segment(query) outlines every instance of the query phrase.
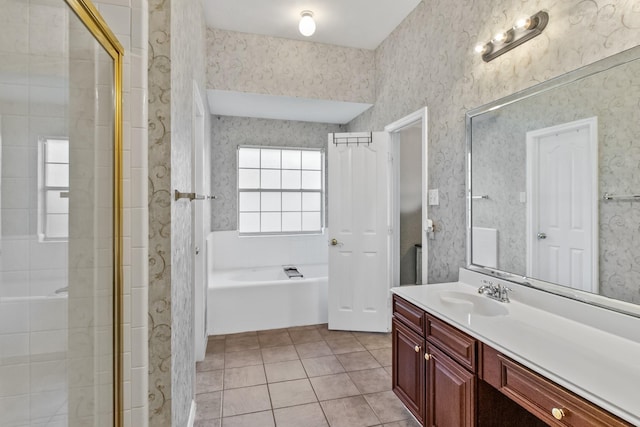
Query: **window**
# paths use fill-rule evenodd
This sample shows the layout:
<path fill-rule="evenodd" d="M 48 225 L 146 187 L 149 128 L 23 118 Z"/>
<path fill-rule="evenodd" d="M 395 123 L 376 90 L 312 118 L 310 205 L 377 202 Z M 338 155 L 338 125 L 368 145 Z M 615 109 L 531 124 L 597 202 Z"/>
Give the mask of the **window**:
<path fill-rule="evenodd" d="M 238 229 L 241 234 L 309 234 L 322 232 L 324 211 L 324 153 L 318 149 L 286 148 L 270 148 L 239 146 L 238 151 Z"/>
<path fill-rule="evenodd" d="M 64 138 L 40 138 L 39 156 L 40 166 L 39 180 L 40 184 L 39 205 L 39 233 L 41 241 L 62 241 L 68 239 L 69 193 L 69 140 Z"/>

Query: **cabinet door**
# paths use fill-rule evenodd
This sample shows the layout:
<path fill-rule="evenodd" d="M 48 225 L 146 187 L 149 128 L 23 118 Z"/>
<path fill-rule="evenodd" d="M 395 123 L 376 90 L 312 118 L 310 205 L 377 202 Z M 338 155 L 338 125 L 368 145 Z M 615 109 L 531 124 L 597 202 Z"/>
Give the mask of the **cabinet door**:
<path fill-rule="evenodd" d="M 424 354 L 425 342 L 422 336 L 413 331 L 394 318 L 392 323 L 393 355 L 392 363 L 393 368 L 392 383 L 393 391 L 418 420 L 424 425 L 425 407 L 425 375 Z"/>
<path fill-rule="evenodd" d="M 426 349 L 427 383 L 427 427 L 472 427 L 476 425 L 475 409 L 476 377 L 451 358 L 440 351 L 432 345 L 428 344 Z"/>

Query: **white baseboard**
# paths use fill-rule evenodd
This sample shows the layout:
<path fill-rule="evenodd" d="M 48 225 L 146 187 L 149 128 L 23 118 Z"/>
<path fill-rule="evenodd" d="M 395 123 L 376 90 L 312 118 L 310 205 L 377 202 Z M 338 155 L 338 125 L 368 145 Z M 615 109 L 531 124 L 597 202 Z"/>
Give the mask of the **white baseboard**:
<path fill-rule="evenodd" d="M 191 406 L 187 427 L 193 427 L 195 423 L 196 411 L 196 403 L 193 399 L 191 405 Z"/>

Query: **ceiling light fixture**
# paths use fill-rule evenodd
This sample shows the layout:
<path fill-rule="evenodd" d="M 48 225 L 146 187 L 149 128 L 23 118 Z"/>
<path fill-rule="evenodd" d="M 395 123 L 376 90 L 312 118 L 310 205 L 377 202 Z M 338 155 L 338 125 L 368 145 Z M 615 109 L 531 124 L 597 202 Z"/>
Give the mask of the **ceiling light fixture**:
<path fill-rule="evenodd" d="M 313 12 L 308 10 L 301 11 L 301 18 L 299 24 L 299 30 L 302 35 L 308 37 L 314 34 L 316 29 L 316 24 L 313 18 Z"/>
<path fill-rule="evenodd" d="M 541 11 L 530 17 L 518 20 L 513 27 L 503 32 L 497 33 L 489 42 L 478 44 L 474 49 L 476 53 L 481 54 L 484 61 L 488 62 L 531 39 L 542 33 L 549 20 L 548 13 Z"/>

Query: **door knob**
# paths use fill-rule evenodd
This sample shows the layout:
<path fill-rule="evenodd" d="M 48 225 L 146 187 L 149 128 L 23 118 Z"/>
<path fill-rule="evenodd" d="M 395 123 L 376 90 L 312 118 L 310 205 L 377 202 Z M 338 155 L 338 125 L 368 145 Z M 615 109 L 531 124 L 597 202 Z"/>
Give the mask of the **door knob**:
<path fill-rule="evenodd" d="M 546 239 L 547 237 L 546 233 L 540 232 L 537 234 L 537 238 L 540 240 Z"/>
<path fill-rule="evenodd" d="M 562 420 L 566 415 L 564 409 L 554 408 L 552 410 L 552 415 L 558 420 Z"/>
<path fill-rule="evenodd" d="M 338 240 L 334 238 L 334 239 L 331 240 L 331 245 L 333 246 L 337 246 L 338 244 Z"/>
<path fill-rule="evenodd" d="M 421 348 L 420 346 L 416 345 L 414 348 L 415 352 L 418 353 L 420 352 Z"/>

